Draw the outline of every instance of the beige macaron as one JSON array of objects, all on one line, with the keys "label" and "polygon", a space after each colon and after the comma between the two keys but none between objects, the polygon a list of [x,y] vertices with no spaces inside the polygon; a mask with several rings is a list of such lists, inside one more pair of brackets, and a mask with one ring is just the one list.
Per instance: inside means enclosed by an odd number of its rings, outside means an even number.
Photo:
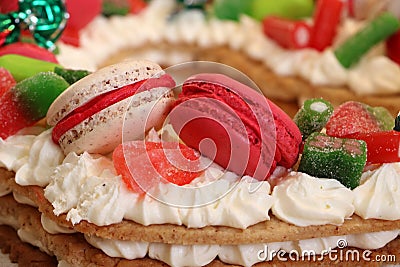
[{"label": "beige macaron", "polygon": [[83,152],[105,154],[110,152],[124,140],[136,140],[142,138],[149,129],[161,127],[175,99],[172,90],[175,84],[172,77],[164,75],[161,67],[155,63],[144,60],[131,60],[105,67],[89,75],[72,85],[55,100],[50,107],[47,114],[47,123],[51,126],[55,126],[73,111],[90,102],[98,96],[121,88],[128,85],[152,78],[151,86],[145,90],[141,90],[133,95],[107,107],[80,122],[60,136],[58,142],[65,154],[72,152],[79,154]]}]

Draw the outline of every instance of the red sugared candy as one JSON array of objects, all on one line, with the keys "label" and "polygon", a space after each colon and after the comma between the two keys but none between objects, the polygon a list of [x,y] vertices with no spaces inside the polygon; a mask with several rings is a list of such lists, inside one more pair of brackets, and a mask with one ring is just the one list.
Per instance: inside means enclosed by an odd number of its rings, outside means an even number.
[{"label": "red sugared candy", "polygon": [[328,121],[326,125],[326,133],[330,136],[345,137],[351,134],[358,133],[364,133],[382,131],[380,123],[374,115],[368,110],[368,106],[364,104],[358,102],[352,101],[348,101],[337,107]]},{"label": "red sugared candy", "polygon": [[8,54],[15,54],[24,56],[40,60],[56,63],[58,63],[58,62],[54,54],[46,49],[35,44],[31,43],[16,42],[16,43],[9,44],[1,47],[0,50],[0,56],[2,56]]},{"label": "red sugared candy", "polygon": [[16,83],[15,79],[13,77],[10,72],[6,69],[2,67],[0,69],[0,97],[6,92],[12,88]]},{"label": "red sugared candy", "polygon": [[178,185],[184,185],[189,183],[201,174],[199,170],[198,155],[194,150],[182,144],[170,142],[155,142],[131,141],[120,145],[113,151],[113,160],[116,171],[122,177],[128,188],[137,193],[143,193],[150,189],[161,182],[169,182]]}]

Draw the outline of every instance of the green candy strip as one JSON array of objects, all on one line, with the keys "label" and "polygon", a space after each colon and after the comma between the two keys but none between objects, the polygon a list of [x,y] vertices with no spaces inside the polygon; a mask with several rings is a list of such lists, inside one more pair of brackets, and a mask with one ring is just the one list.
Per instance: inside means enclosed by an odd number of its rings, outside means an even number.
[{"label": "green candy strip", "polygon": [[331,137],[321,133],[312,133],[306,140],[298,169],[299,172],[303,172],[315,177],[336,179],[348,188],[353,189],[359,185],[362,172],[366,162],[367,157],[366,144],[364,141],[360,140]]},{"label": "green candy strip", "polygon": [[332,105],[327,101],[320,98],[316,98],[312,99],[307,99],[299,110],[294,117],[294,121],[299,128],[302,134],[303,140],[305,140],[311,133],[316,132],[320,132],[325,125],[332,114],[334,109]]},{"label": "green candy strip", "polygon": [[27,78],[35,75],[41,72],[53,71],[55,67],[61,67],[60,65],[50,62],[35,59],[19,55],[13,54],[8,54],[0,57],[0,67],[3,67],[9,71],[17,82],[21,81]]},{"label": "green candy strip", "polygon": [[69,87],[69,84],[60,76],[52,72],[42,72],[23,80],[15,85],[12,89],[13,96],[19,107],[25,114],[25,116],[33,121],[37,121],[45,117],[48,110],[51,104],[63,91]]},{"label": "green candy strip", "polygon": [[395,33],[400,27],[400,21],[393,15],[389,13],[384,13],[373,20],[363,29],[348,39],[340,46],[334,51],[335,56],[344,68],[349,68],[360,60],[364,54],[370,50],[373,46],[386,39],[391,35]]}]

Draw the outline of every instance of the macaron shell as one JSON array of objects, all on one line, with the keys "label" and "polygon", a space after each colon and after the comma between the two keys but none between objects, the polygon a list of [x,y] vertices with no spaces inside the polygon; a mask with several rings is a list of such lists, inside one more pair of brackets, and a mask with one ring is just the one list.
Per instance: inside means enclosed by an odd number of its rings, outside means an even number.
[{"label": "macaron shell", "polygon": [[290,117],[284,111],[271,101],[267,99],[268,102],[274,117],[276,127],[277,137],[276,139],[277,143],[277,151],[281,154],[281,158],[278,162],[278,164],[286,168],[290,168],[297,162],[302,138],[300,130]]},{"label": "macaron shell", "polygon": [[[299,152],[299,146],[302,140],[300,131],[290,117],[278,107],[255,90],[226,76],[218,74],[201,74],[190,77],[183,86],[182,92],[172,112],[183,103],[199,97],[209,97],[224,102],[230,102],[230,106],[236,111],[241,121],[254,131],[236,131],[234,124],[229,127],[227,131],[233,136],[232,141],[232,146],[236,146],[242,149],[249,147],[250,155],[245,173],[254,177],[260,180],[267,178],[278,164],[288,168],[292,167],[297,160]],[[195,129],[189,129],[194,126],[188,125],[187,129],[183,128],[184,120],[188,121],[187,113],[202,114],[203,117],[220,117],[222,122],[232,120],[230,115],[223,114],[222,110],[216,107],[212,108],[206,105],[200,106],[190,111],[190,108],[182,109],[181,114],[176,114],[171,117],[171,123],[177,131],[184,129],[181,137],[184,142],[196,148],[199,146],[194,140],[198,142],[199,136],[206,137],[199,126]],[[244,160],[242,155],[230,155],[221,153],[221,158],[215,160],[222,166],[240,174],[235,166],[226,164],[228,157],[233,163],[239,161]],[[225,137],[218,137],[219,133],[210,126],[208,127],[204,126],[204,131],[208,131],[210,136],[215,134],[214,138],[220,142],[230,142]],[[214,84],[216,87],[221,86],[228,89],[231,93],[227,94],[220,90],[211,91],[209,84]],[[244,105],[243,100],[251,107],[247,110],[243,108]],[[235,134],[245,135],[245,138],[237,138]],[[256,136],[254,137],[248,134],[253,132]],[[236,94],[242,100],[237,100]],[[248,138],[255,140],[250,142]],[[261,141],[261,145],[256,143]],[[254,168],[258,168],[256,172]]]},{"label": "macaron shell", "polygon": [[130,60],[105,67],[85,77],[72,85],[59,96],[51,105],[47,113],[47,122],[50,126],[54,126],[59,121],[76,108],[88,102],[97,96],[103,93],[118,89],[122,87],[136,82],[141,80],[150,78],[162,72],[162,68],[158,64],[144,60]]},{"label": "macaron shell", "polygon": [[[169,115],[172,124],[175,130],[188,146],[195,148],[218,164],[229,170],[241,175],[248,174],[260,179],[264,179],[270,172],[271,168],[275,168],[276,163],[271,157],[265,158],[266,153],[261,154],[261,149],[260,145],[255,145],[249,141],[248,133],[241,119],[222,103],[213,99],[200,97],[191,99],[174,108]],[[271,150],[270,152],[273,156],[275,147],[267,147]]]},{"label": "macaron shell", "polygon": [[145,132],[153,128],[159,128],[162,124],[174,101],[173,92],[166,88],[155,88],[148,91],[144,91],[117,103],[95,114],[65,133],[59,140],[60,145],[66,155],[71,152],[79,153],[83,152],[105,154],[111,152],[124,138],[124,141],[132,140],[136,140],[144,137]]}]

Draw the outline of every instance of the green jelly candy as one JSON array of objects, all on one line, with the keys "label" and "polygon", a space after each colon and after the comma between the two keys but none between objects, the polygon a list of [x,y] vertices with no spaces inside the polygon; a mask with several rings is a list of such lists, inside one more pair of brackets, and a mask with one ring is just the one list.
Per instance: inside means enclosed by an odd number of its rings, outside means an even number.
[{"label": "green jelly candy", "polygon": [[44,61],[23,56],[14,54],[8,54],[6,55],[0,56],[0,67],[3,67],[9,71],[17,82],[21,81],[27,78],[35,75],[41,72],[53,71],[55,67],[62,67],[55,63]]},{"label": "green jelly candy", "polygon": [[69,84],[60,76],[52,72],[42,72],[23,80],[15,85],[11,90],[14,101],[18,103],[18,105],[27,118],[30,118],[32,122],[39,120],[45,117],[48,109],[51,104],[63,91],[69,87]]},{"label": "green jelly candy", "polygon": [[334,51],[336,57],[343,67],[348,68],[357,63],[361,59],[363,55],[367,52],[374,46],[380,42],[386,39],[400,29],[400,22],[398,18],[393,15],[389,13],[384,13],[373,20],[365,27],[357,33],[348,39]]},{"label": "green jelly candy", "polygon": [[79,70],[65,69],[58,67],[57,66],[54,70],[55,73],[60,76],[64,78],[70,85],[76,82],[86,76],[90,74],[91,74],[91,72],[86,70]]},{"label": "green jelly candy", "polygon": [[266,16],[273,15],[283,17],[289,19],[298,19],[312,16],[313,11],[314,7],[314,0],[253,0],[251,8],[249,15],[258,20],[263,20]]},{"label": "green jelly candy", "polygon": [[389,110],[384,107],[373,107],[366,105],[366,108],[368,112],[374,116],[377,121],[379,125],[379,128],[383,131],[392,130],[394,126],[394,119],[392,115],[389,111]]},{"label": "green jelly candy", "polygon": [[238,21],[240,17],[241,14],[248,14],[251,8],[251,3],[252,5],[253,0],[214,0],[212,10],[213,8],[213,12],[216,17],[222,20],[233,20]]},{"label": "green jelly candy", "polygon": [[353,189],[359,185],[360,179],[367,159],[366,143],[361,140],[332,137],[322,133],[312,133],[306,140],[303,152],[298,169],[299,172],[303,172],[315,177],[336,179],[348,188]]},{"label": "green jelly candy", "polygon": [[325,125],[332,114],[334,109],[330,102],[327,101],[320,98],[313,99],[308,99],[304,102],[302,107],[299,110],[294,117],[294,121],[299,128],[302,134],[303,140],[305,140],[311,133],[316,132],[320,132]]}]

